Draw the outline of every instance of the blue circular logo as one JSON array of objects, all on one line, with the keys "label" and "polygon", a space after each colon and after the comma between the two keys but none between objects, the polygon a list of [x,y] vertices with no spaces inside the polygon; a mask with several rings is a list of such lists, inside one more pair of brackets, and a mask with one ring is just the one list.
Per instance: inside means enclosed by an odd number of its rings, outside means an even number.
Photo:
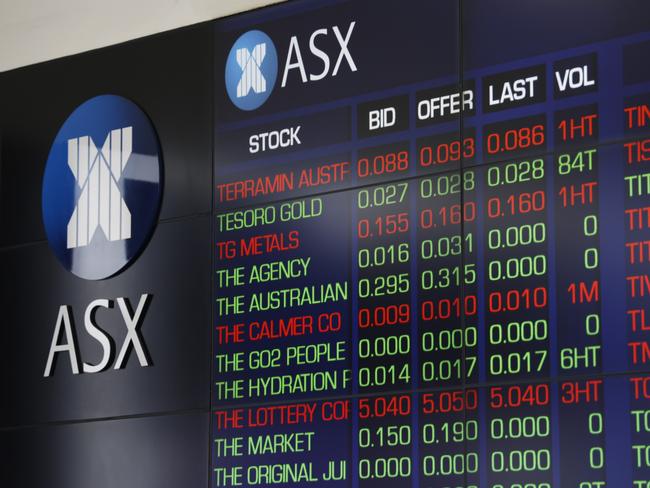
[{"label": "blue circular logo", "polygon": [[42,190],[42,215],[49,245],[65,268],[79,277],[90,280],[98,280],[110,277],[126,267],[145,247],[158,219],[162,190],[162,168],[158,138],[150,121],[140,108],[130,101],[118,96],[104,95],[90,99],[78,107],[68,118],[59,131],[51,147],[45,169]]},{"label": "blue circular logo", "polygon": [[226,88],[230,99],[238,108],[249,111],[256,109],[266,102],[274,87],[277,78],[278,66],[277,52],[271,39],[265,33],[258,30],[252,30],[239,37],[231,49],[226,62],[225,75]]}]

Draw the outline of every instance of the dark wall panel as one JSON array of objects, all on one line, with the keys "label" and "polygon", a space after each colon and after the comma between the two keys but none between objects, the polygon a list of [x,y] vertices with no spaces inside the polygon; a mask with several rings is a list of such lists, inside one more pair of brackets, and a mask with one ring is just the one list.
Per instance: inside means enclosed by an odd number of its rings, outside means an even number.
[{"label": "dark wall panel", "polygon": [[[2,379],[6,394],[0,396],[0,426],[136,414],[208,407],[210,342],[209,338],[210,310],[210,220],[208,216],[159,224],[144,254],[127,270],[112,279],[92,282],[80,279],[63,269],[45,242],[0,252],[0,306],[3,332]],[[43,376],[60,305],[70,305],[78,340],[81,360],[95,365],[102,357],[102,347],[84,329],[84,313],[89,303],[98,298],[128,297],[134,309],[144,292],[153,295],[140,330],[151,357],[152,366],[142,368],[133,349],[124,370],[109,369],[100,373],[73,375],[67,353],[60,354],[51,378]],[[95,317],[96,323],[114,338],[114,358],[119,352],[127,332],[118,304],[111,309],[99,309]]]},{"label": "dark wall panel", "polygon": [[0,247],[45,239],[41,216],[41,181],[50,146],[61,125],[76,107],[91,97],[109,93],[123,96],[137,103],[151,119],[161,141],[165,182],[161,219],[175,218],[197,213],[209,213],[211,202],[211,185],[212,49],[212,29],[209,23],[134,41],[121,45],[3,73],[0,94],[0,132],[4,132],[3,157],[4,165],[0,206],[2,229],[0,233]]},{"label": "dark wall panel", "polygon": [[190,414],[183,415],[96,422],[24,429],[0,433],[0,442],[3,461],[0,473],[0,485],[4,488],[49,488],[54,487],[77,488],[182,488],[206,487],[207,483],[207,442],[208,414]]}]

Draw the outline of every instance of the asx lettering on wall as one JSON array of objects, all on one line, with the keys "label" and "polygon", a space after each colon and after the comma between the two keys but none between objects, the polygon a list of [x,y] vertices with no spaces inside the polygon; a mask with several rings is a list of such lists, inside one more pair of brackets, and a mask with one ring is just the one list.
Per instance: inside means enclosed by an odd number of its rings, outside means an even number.
[{"label": "asx lettering on wall", "polygon": [[101,346],[102,353],[101,360],[95,364],[81,361],[73,312],[71,307],[67,305],[60,305],[43,377],[52,377],[58,354],[67,354],[72,373],[76,375],[82,372],[90,374],[101,372],[111,367],[116,370],[124,368],[128,359],[130,350],[133,349],[141,367],[147,367],[152,363],[141,334],[140,329],[152,298],[151,294],[142,294],[136,308],[132,309],[128,298],[120,297],[116,299],[119,311],[127,332],[116,359],[113,364],[114,350],[114,339],[96,323],[96,313],[101,309],[114,309],[114,301],[109,299],[97,299],[93,301],[86,307],[83,320],[85,332]]}]

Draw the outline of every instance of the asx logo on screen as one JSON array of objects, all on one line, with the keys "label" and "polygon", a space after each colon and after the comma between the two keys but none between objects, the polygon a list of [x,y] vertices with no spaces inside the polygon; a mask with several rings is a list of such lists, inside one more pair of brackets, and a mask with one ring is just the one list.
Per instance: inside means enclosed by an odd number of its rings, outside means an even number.
[{"label": "asx logo on screen", "polygon": [[[268,35],[258,30],[251,30],[240,36],[233,45],[227,58],[225,70],[226,91],[233,104],[242,110],[251,111],[260,107],[268,100],[275,86],[278,76],[279,60],[276,46]],[[307,39],[301,39],[295,35],[291,37],[282,70],[281,89],[294,80],[298,80],[304,84],[322,80],[328,77],[335,77],[344,67],[344,62],[352,73],[358,69],[350,50],[349,46],[356,23],[352,21],[343,31],[339,26],[315,29]],[[333,45],[338,52],[332,52]],[[330,33],[335,37],[333,42]],[[318,66],[313,72],[314,65]]]}]

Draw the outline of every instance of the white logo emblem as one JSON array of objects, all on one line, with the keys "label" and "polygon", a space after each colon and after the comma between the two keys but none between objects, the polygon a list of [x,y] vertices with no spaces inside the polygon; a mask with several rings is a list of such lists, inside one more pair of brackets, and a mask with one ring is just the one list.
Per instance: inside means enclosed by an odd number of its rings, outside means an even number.
[{"label": "white logo emblem", "polygon": [[85,136],[68,140],[68,164],[76,180],[81,192],[74,211],[67,226],[67,249],[89,245],[98,227],[102,229],[103,233],[109,241],[125,240],[131,238],[131,214],[121,195],[118,183],[132,153],[132,126],[113,130],[108,134],[100,152],[91,137]]},{"label": "white logo emblem", "polygon": [[252,53],[246,48],[237,48],[236,55],[237,62],[242,70],[241,77],[237,85],[237,98],[246,97],[251,89],[256,93],[262,93],[266,92],[266,80],[260,69],[263,61],[266,55],[266,43],[261,43],[254,46]]}]

